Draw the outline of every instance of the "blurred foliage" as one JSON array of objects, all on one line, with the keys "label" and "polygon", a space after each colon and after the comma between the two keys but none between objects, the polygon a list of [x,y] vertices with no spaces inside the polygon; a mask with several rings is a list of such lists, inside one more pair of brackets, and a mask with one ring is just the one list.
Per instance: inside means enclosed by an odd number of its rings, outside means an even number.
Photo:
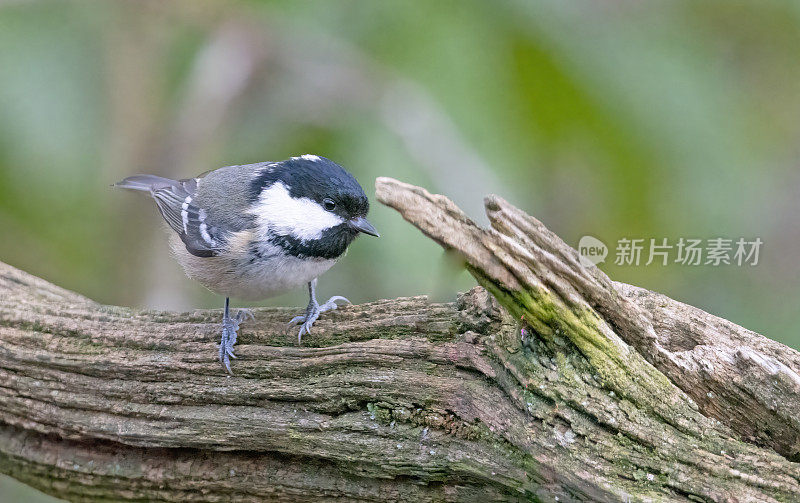
[{"label": "blurred foliage", "polygon": [[[168,252],[153,205],[144,198],[110,189],[109,184],[134,171],[185,177],[223,165],[281,158],[305,152],[324,154],[352,169],[370,193],[373,177],[387,174],[448,194],[482,222],[480,197],[489,190],[500,193],[539,218],[574,245],[582,234],[593,234],[612,246],[621,237],[762,237],[766,243],[758,267],[602,266],[616,279],[660,290],[798,347],[800,340],[792,329],[799,321],[796,255],[798,251],[796,141],[798,137],[800,10],[791,2],[502,2],[310,1],[288,2],[185,2],[11,2],[0,6],[0,209],[1,259],[103,302],[164,307],[217,306],[218,299],[188,282],[167,258]],[[439,250],[387,209],[373,205],[373,218],[385,237],[360,240],[322,283],[323,293],[345,293],[355,300],[426,293],[443,300],[472,284],[470,278],[449,266]],[[303,304],[302,290],[271,302]]]},{"label": "blurred foliage", "polygon": [[11,503],[55,503],[63,501],[38,491],[10,477],[4,475],[0,475],[0,501]]},{"label": "blurred foliage", "polygon": [[[185,279],[170,257],[154,205],[144,197],[112,190],[108,185],[130,173],[149,172],[181,178],[225,165],[280,159],[307,152],[328,156],[352,170],[372,197],[375,176],[392,176],[449,195],[481,223],[481,196],[495,191],[532,214],[574,246],[587,233],[613,246],[619,238],[761,237],[765,244],[757,267],[615,266],[612,258],[602,266],[614,279],[656,290],[715,313],[795,347],[800,347],[800,264],[798,141],[800,134],[800,8],[793,2],[752,0],[563,2],[559,1],[253,1],[223,2],[186,0],[162,2],[0,2],[0,259],[102,302],[163,308],[217,307],[221,300]],[[375,204],[370,216],[384,237],[358,239],[346,257],[320,283],[321,295],[342,294],[357,302],[383,297],[424,294],[441,301],[474,284],[436,246],[387,209]],[[301,289],[267,303],[304,305]]]},{"label": "blurred foliage", "polygon": [[[187,2],[11,2],[0,7],[0,220],[5,238],[0,245],[1,259],[104,302],[164,307],[215,306],[219,300],[191,285],[165,258],[168,252],[150,201],[110,189],[108,184],[133,171],[186,177],[222,165],[283,158],[308,151],[325,155],[349,167],[370,191],[374,176],[394,176],[448,194],[480,220],[480,196],[496,190],[542,220],[574,245],[582,234],[592,234],[612,245],[621,237],[763,237],[766,246],[758,267],[603,266],[614,278],[660,290],[796,345],[798,287],[795,260],[798,249],[796,143],[798,133],[800,10],[788,2],[585,2],[407,2],[403,1]],[[323,290],[346,293],[356,300],[425,293],[443,300],[472,282],[449,266],[436,248],[387,209],[374,206],[373,217],[385,236],[379,240],[361,239],[323,282]],[[274,302],[302,303],[302,291]]]}]

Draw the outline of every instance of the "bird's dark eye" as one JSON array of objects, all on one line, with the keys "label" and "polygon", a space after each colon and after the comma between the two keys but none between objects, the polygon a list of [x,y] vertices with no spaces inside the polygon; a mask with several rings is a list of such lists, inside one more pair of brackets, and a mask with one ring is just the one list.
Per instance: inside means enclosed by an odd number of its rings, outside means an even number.
[{"label": "bird's dark eye", "polygon": [[333,211],[336,207],[336,203],[331,199],[327,198],[323,200],[323,206],[325,210],[329,211]]}]

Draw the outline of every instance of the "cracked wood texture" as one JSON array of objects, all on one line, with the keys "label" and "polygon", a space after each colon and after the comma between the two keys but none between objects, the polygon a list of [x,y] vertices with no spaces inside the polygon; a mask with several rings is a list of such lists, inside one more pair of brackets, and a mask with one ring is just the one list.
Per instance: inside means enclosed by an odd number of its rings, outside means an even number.
[{"label": "cracked wood texture", "polygon": [[796,501],[800,499],[799,432],[800,356],[796,351],[699,310],[645,290],[611,281],[599,269],[582,267],[575,252],[536,220],[494,196],[485,201],[492,228],[479,228],[448,199],[384,177],[377,182],[377,198],[460,258],[481,285],[449,304],[431,304],[423,298],[404,298],[347,307],[324,316],[300,347],[285,326],[294,309],[259,309],[240,335],[233,377],[227,377],[214,359],[220,312],[167,313],[103,306],[0,263],[0,470],[44,491],[74,501],[602,501]]}]

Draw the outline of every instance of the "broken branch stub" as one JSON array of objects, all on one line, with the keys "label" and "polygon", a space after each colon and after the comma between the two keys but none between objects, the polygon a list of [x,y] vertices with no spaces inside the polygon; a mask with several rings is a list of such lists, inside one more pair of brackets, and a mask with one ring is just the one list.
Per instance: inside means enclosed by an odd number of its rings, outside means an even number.
[{"label": "broken branch stub", "polygon": [[377,199],[400,212],[403,217],[441,245],[463,256],[471,273],[500,300],[509,311],[523,319],[539,336],[550,337],[558,333],[569,339],[591,363],[603,379],[615,391],[680,426],[696,407],[706,416],[716,419],[748,441],[772,448],[792,460],[800,458],[800,352],[710,314],[649,291],[610,280],[597,266],[586,267],[579,261],[577,252],[538,221],[497,196],[486,197],[485,206],[492,228],[482,230],[446,198],[389,178],[377,179]]}]

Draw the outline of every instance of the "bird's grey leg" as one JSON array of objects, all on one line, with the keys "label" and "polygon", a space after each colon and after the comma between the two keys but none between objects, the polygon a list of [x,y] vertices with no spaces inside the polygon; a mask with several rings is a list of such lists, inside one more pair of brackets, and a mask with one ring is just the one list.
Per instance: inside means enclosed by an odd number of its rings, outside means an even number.
[{"label": "bird's grey leg", "polygon": [[302,324],[298,336],[298,342],[301,342],[303,334],[309,334],[313,324],[323,312],[337,309],[338,306],[336,302],[350,303],[350,301],[344,297],[340,296],[334,296],[328,299],[325,303],[321,305],[317,302],[316,295],[316,290],[317,280],[316,278],[308,283],[309,296],[310,298],[305,314],[297,316],[289,322],[290,326]]},{"label": "bird's grey leg", "polygon": [[232,375],[230,364],[230,358],[236,358],[233,351],[233,347],[237,340],[237,334],[240,323],[244,321],[247,317],[254,319],[253,313],[248,309],[240,309],[235,318],[231,318],[229,306],[230,300],[226,296],[222,327],[222,336],[219,351],[219,360],[228,373]]}]

